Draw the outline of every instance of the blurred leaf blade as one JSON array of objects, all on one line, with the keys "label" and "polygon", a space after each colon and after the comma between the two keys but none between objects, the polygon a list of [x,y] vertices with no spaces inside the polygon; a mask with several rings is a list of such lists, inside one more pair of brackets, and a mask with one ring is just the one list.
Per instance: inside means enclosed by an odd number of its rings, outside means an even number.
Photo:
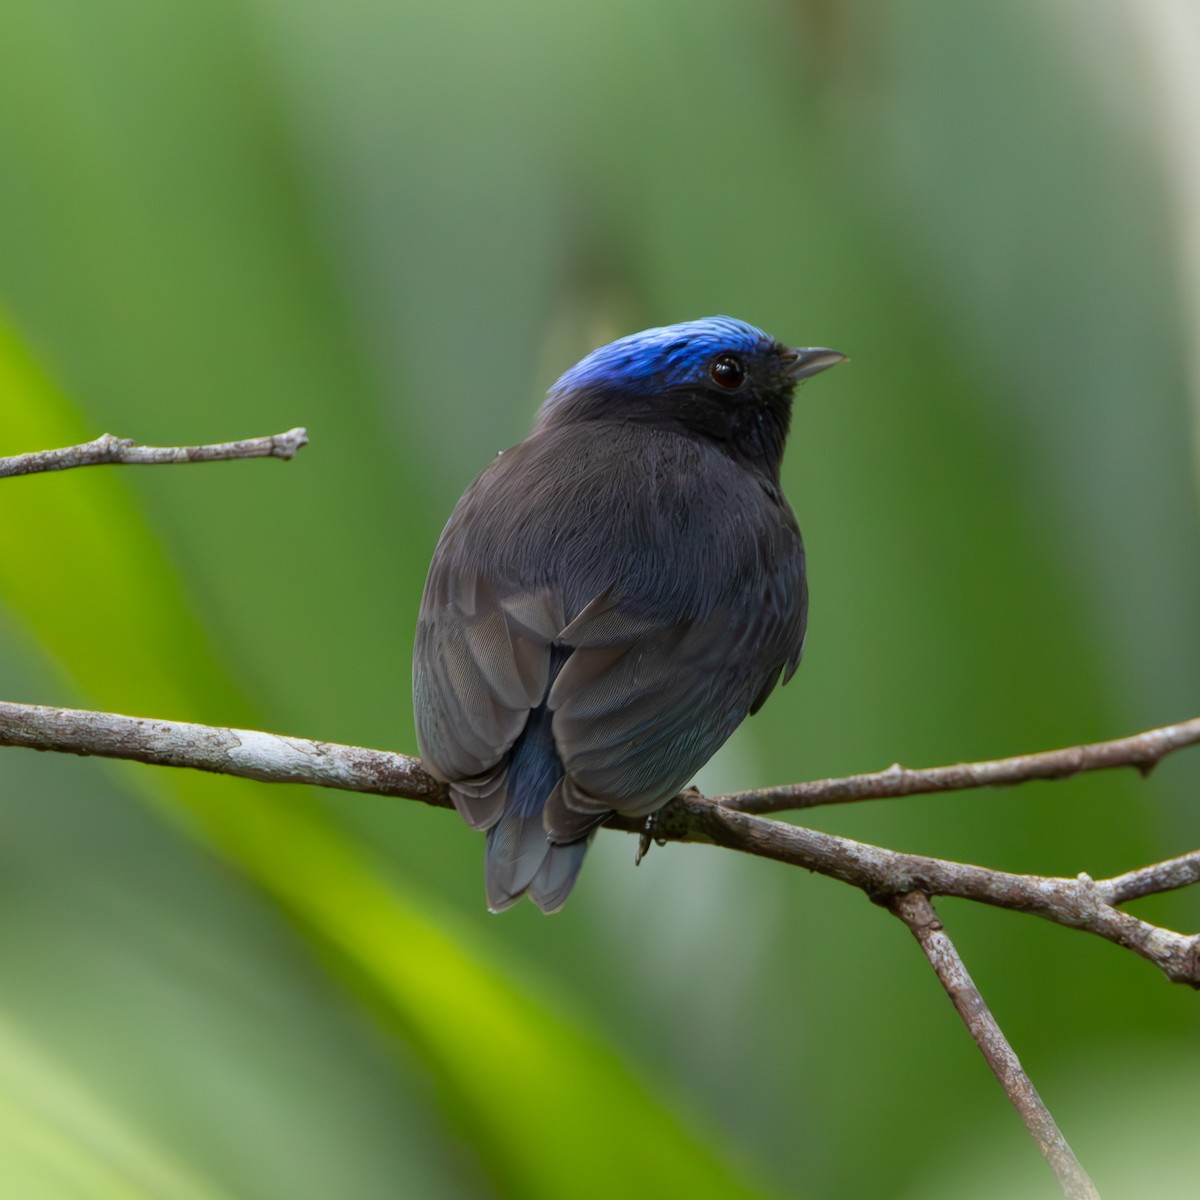
[{"label": "blurred leaf blade", "polygon": [[[10,479],[1,497],[0,554],[4,563],[4,595],[13,609],[26,615],[39,645],[82,690],[101,697],[112,710],[152,713],[184,719],[217,709],[246,711],[236,692],[217,667],[207,639],[199,629],[171,565],[119,479],[107,475],[114,467],[103,466]],[[0,403],[4,412],[5,452],[16,453],[78,444],[98,434],[40,372],[11,327],[0,318]]]},{"label": "blurred leaf blade", "polygon": [[[419,1049],[446,1097],[452,1118],[464,1123],[495,1181],[505,1195],[561,1196],[566,1178],[576,1196],[609,1196],[630,1177],[657,1191],[685,1185],[689,1194],[719,1197],[764,1194],[745,1184],[634,1077],[610,1049],[519,987],[421,910],[429,906],[383,882],[365,858],[299,789],[274,789],[182,771],[151,772],[132,766],[122,773],[152,801],[185,811],[189,826],[216,845],[283,905],[285,911],[337,951]],[[111,467],[18,480],[41,483],[48,491],[35,499],[37,521],[4,521],[0,557],[0,593],[84,696],[101,704],[155,714],[210,710],[221,701],[241,712],[236,690],[209,652],[195,678],[185,668],[205,640],[165,555]],[[11,331],[0,331],[0,401],[32,449],[59,440],[84,423],[38,372]],[[620,1117],[620,1154],[599,1155],[591,1123],[574,1115],[598,1103]],[[115,629],[146,614],[142,637],[135,645],[102,637],[106,608]],[[54,547],[52,570],[29,570],[46,544]],[[88,623],[73,619],[86,580]],[[86,476],[83,489],[59,488],[73,476]]]},{"label": "blurred leaf blade", "polygon": [[[56,442],[109,430],[149,441],[200,441],[308,424],[313,457],[286,469],[214,466],[197,475],[127,471],[115,478],[158,530],[226,667],[238,670],[280,729],[379,746],[407,742],[407,647],[430,549],[455,497],[496,450],[524,436],[539,392],[587,349],[637,328],[725,310],[792,340],[839,346],[854,365],[801,392],[784,477],[810,551],[812,629],[802,674],[744,728],[712,772],[734,787],[879,767],[997,755],[1132,732],[1194,711],[1200,675],[1200,543],[1195,522],[1194,315],[1175,294],[1189,234],[1162,193],[1161,121],[1146,102],[1165,81],[1129,5],[835,4],[614,3],[600,7],[375,0],[18,1],[0,10],[0,286],[27,337],[96,423]],[[485,947],[534,964],[587,1019],[775,1176],[842,1200],[899,1196],[974,1137],[1017,1161],[1030,1151],[901,929],[828,881],[701,849],[670,847],[633,873],[623,838],[600,836],[569,909],[549,923],[521,908],[494,922],[478,904],[477,843],[441,816],[403,814],[363,796],[336,815],[415,896],[437,895]],[[1039,922],[951,905],[956,940],[1069,1137],[1091,1117],[1060,1098],[1084,1060],[1106,1075],[1116,1047],[1146,1038],[1188,1062],[1198,1049],[1194,997],[1148,983],[1141,965]],[[1129,776],[813,813],[813,822],[866,840],[1020,870],[1108,873],[1193,844],[1198,759],[1178,758],[1145,783]],[[221,837],[261,814],[249,791],[202,784],[192,803]],[[196,693],[162,698],[229,722],[245,701],[200,663]],[[94,487],[81,473],[46,484],[15,480],[0,500]],[[1163,899],[1169,925],[1195,927],[1197,893]],[[0,662],[29,653],[27,630],[0,621]],[[1188,169],[1199,145],[1183,105],[1172,151]],[[109,642],[141,637],[117,608],[102,608]],[[885,1081],[920,1081],[922,1104],[899,1106]],[[1185,75],[1193,47],[1170,32],[1171,59]],[[28,699],[58,699],[57,682],[37,682]],[[119,776],[162,795],[152,771]],[[197,901],[196,929],[223,932]],[[30,811],[9,789],[9,825]],[[403,1084],[431,1110],[424,1078]],[[1113,1074],[1108,1093],[1136,1096]]]},{"label": "blurred leaf blade", "polygon": [[26,1200],[57,1200],[68,1194],[107,1200],[234,1200],[224,1189],[197,1177],[181,1163],[171,1160],[140,1131],[127,1127],[109,1106],[91,1095],[18,1032],[7,1019],[0,1017],[0,1160],[6,1192]]}]

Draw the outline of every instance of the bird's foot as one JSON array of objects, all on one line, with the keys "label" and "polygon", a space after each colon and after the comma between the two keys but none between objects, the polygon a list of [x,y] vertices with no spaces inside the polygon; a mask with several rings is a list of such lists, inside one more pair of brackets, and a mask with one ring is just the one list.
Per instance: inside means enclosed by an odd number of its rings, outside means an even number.
[{"label": "bird's foot", "polygon": [[658,835],[659,824],[657,811],[647,816],[641,833],[635,858],[635,866],[639,865],[643,859],[648,853],[652,843],[662,846],[666,844],[666,840]]}]

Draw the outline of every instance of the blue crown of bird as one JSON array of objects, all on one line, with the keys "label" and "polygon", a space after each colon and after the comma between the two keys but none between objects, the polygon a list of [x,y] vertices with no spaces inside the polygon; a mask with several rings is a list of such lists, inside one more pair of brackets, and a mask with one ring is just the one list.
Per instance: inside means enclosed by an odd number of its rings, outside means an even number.
[{"label": "blue crown of bird", "polygon": [[680,791],[749,714],[796,671],[805,642],[808,602],[802,538],[778,479],[795,386],[846,357],[827,348],[789,348],[751,324],[721,316],[641,331],[598,348],[564,373],[550,390],[530,436],[487,466],[458,501],[434,552],[419,612],[414,651],[414,704],[419,752],[468,824],[486,832],[485,889],[489,909],[503,911],[525,894],[546,913],[559,910],[576,882],[590,839],[609,816],[649,817]]}]

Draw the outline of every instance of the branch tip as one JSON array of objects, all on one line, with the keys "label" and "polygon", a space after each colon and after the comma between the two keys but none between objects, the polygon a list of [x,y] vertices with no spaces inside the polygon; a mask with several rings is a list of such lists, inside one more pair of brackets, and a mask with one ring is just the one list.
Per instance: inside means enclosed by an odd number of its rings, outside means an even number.
[{"label": "branch tip", "polygon": [[906,768],[897,763],[877,772],[793,784],[726,795],[719,798],[725,807],[760,815],[832,804],[1011,785],[1036,780],[1059,780],[1081,773],[1132,766],[1145,778],[1167,755],[1200,742],[1200,716],[1177,724],[1146,731],[1129,737],[1000,759],[928,768]]},{"label": "branch tip", "polygon": [[99,465],[160,465],[268,457],[290,460],[310,440],[304,427],[297,427],[280,434],[231,442],[190,446],[158,447],[141,445],[133,440],[105,433],[90,442],[48,451],[41,451],[0,459],[0,478]]}]

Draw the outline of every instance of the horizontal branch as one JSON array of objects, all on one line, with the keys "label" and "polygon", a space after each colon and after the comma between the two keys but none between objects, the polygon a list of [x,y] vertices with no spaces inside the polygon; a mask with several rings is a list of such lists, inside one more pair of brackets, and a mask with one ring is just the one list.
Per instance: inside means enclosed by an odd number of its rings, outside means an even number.
[{"label": "horizontal branch", "polygon": [[883,771],[735,793],[718,797],[724,806],[744,812],[762,814],[841,803],[1018,784],[1036,780],[1059,780],[1081,773],[1132,766],[1147,775],[1167,754],[1200,743],[1200,717],[1186,721],[1124,738],[993,760],[918,769],[905,768],[897,763]]},{"label": "horizontal branch", "polygon": [[[1200,882],[1200,850],[1099,882],[1084,874],[1074,878],[1021,875],[968,864],[900,852],[739,811],[691,791],[679,795],[655,816],[652,836],[659,840],[709,843],[801,867],[849,883],[879,901],[912,892],[961,898],[1034,914],[1061,925],[1084,930],[1130,950],[1157,966],[1169,979],[1200,988],[1200,937],[1176,933],[1141,920],[1117,908],[1123,901]],[[298,783],[416,800],[440,807],[450,807],[445,789],[415,758],[392,752],[250,731],[94,712],[0,702],[0,745],[132,760],[159,765],[191,768],[274,783]],[[609,826],[641,834],[646,823],[613,817]]]},{"label": "horizontal branch", "polygon": [[426,772],[417,759],[402,754],[247,730],[81,710],[0,702],[0,745],[135,761],[155,765],[187,768],[274,783],[297,783],[422,801],[440,807],[451,807],[445,787]]},{"label": "horizontal branch", "polygon": [[160,465],[268,457],[291,459],[308,441],[306,429],[298,427],[281,434],[232,442],[184,447],[155,447],[140,445],[132,440],[105,434],[88,443],[57,449],[36,452],[0,459],[0,478],[97,465],[115,464],[136,465]]}]

